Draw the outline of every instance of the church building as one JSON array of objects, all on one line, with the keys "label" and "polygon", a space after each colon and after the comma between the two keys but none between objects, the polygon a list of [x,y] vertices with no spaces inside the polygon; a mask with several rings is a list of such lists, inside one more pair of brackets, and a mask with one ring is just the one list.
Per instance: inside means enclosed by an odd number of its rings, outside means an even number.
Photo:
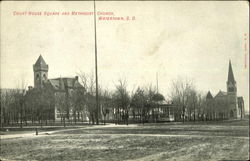
[{"label": "church building", "polygon": [[213,97],[209,91],[206,98],[207,106],[208,110],[212,113],[213,117],[214,118],[218,118],[225,119],[232,118],[236,119],[239,118],[243,118],[245,113],[244,106],[244,101],[242,96],[238,97],[237,94],[237,85],[236,81],[234,77],[231,61],[229,61],[229,65],[227,83],[226,81],[227,92],[221,91],[220,91]]}]

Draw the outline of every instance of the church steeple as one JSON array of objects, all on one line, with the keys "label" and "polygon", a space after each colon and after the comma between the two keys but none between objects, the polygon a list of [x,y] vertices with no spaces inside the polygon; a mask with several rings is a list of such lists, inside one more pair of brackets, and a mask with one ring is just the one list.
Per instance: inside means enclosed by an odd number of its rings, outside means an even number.
[{"label": "church steeple", "polygon": [[228,78],[227,82],[235,83],[234,75],[233,72],[231,62],[231,60],[229,60],[229,65]]},{"label": "church steeple", "polygon": [[228,72],[227,87],[227,91],[228,93],[232,93],[236,94],[237,90],[236,83],[233,72],[231,62],[231,60],[229,60],[229,68]]}]

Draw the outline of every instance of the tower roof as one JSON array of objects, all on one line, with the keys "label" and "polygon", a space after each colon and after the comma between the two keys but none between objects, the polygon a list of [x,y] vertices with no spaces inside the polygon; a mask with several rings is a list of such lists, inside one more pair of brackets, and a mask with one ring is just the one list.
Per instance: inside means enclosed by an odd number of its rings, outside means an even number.
[{"label": "tower roof", "polygon": [[34,65],[34,66],[39,67],[47,67],[47,65],[42,56],[40,55],[35,64]]},{"label": "tower roof", "polygon": [[43,70],[44,71],[48,71],[48,66],[41,55],[40,55],[36,62],[33,66],[33,70],[35,71],[39,71]]},{"label": "tower roof", "polygon": [[213,97],[210,91],[208,91],[206,98],[207,99],[213,99]]},{"label": "tower roof", "polygon": [[231,60],[229,60],[229,67],[228,76],[228,80],[226,81],[230,82],[235,83],[234,75],[233,72],[231,62]]}]

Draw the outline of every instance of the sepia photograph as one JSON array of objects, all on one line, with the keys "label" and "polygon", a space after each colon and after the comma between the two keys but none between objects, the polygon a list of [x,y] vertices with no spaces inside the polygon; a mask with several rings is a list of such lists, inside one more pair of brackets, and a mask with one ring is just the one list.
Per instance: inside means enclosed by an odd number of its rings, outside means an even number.
[{"label": "sepia photograph", "polygon": [[88,1],[0,1],[0,21],[0,92],[1,96],[0,131],[0,161],[6,161],[111,161],[197,161],[250,160],[249,148],[249,1],[110,1],[90,0]]}]

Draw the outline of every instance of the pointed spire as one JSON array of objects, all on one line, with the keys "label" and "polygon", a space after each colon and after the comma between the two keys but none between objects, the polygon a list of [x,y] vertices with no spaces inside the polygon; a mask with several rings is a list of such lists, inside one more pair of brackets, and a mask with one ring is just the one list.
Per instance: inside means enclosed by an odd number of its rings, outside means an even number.
[{"label": "pointed spire", "polygon": [[36,62],[33,66],[33,70],[36,71],[41,71],[39,70],[48,71],[49,66],[48,68],[48,66],[41,55],[40,55]]},{"label": "pointed spire", "polygon": [[42,56],[40,55],[35,64],[35,66],[47,66],[47,65]]},{"label": "pointed spire", "polygon": [[234,75],[233,72],[231,62],[231,60],[229,60],[229,67],[228,76],[228,80],[226,81],[230,82],[235,83]]},{"label": "pointed spire", "polygon": [[208,91],[206,98],[207,99],[213,99],[213,97],[210,91]]}]

